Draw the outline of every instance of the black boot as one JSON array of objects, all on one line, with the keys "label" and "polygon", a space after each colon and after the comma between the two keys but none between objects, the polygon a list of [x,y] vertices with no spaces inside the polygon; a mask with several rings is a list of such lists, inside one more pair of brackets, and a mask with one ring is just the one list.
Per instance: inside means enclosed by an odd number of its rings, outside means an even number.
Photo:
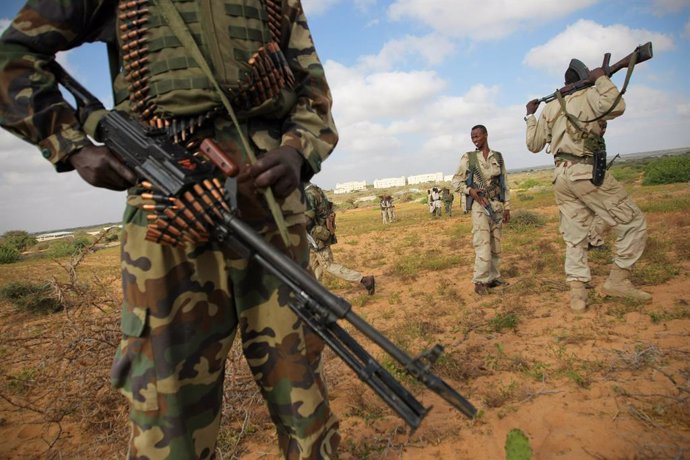
[{"label": "black boot", "polygon": [[360,282],[367,290],[369,295],[373,295],[375,292],[375,280],[374,276],[363,276]]}]

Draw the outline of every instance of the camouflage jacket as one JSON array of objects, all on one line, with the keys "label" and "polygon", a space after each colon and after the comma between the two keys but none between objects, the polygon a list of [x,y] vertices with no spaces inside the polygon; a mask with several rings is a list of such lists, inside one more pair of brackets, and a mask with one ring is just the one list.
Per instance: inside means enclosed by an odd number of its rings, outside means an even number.
[{"label": "camouflage jacket", "polygon": [[328,199],[325,193],[321,188],[309,182],[305,187],[305,194],[307,209],[305,213],[307,220],[307,231],[314,240],[317,247],[314,249],[321,249],[336,242],[335,231],[335,214],[333,210],[333,204]]},{"label": "camouflage jacket", "polygon": [[[63,98],[52,75],[44,70],[45,63],[53,58],[57,52],[70,50],[88,42],[116,43],[115,29],[118,1],[114,0],[68,0],[57,2],[53,0],[29,0],[0,38],[0,125],[21,138],[39,147],[43,156],[54,164],[58,172],[73,169],[62,159],[90,143],[77,119],[73,109]],[[297,101],[284,118],[277,120],[249,120],[245,127],[259,153],[283,145],[292,146],[302,153],[306,160],[303,180],[307,180],[321,168],[321,162],[326,159],[336,145],[338,137],[331,115],[332,100],[322,66],[316,53],[300,0],[272,0],[281,4],[282,14],[280,45],[296,78]],[[220,41],[230,37],[213,37]]]}]

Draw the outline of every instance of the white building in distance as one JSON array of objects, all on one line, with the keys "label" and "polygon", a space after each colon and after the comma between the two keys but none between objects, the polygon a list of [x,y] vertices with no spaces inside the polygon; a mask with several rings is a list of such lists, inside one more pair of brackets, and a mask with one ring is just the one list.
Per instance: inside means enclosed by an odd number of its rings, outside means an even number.
[{"label": "white building in distance", "polygon": [[366,190],[366,181],[353,181],[351,182],[341,183],[337,183],[333,194],[342,194],[360,190]]},{"label": "white building in distance", "polygon": [[444,181],[447,182],[451,182],[454,175],[455,174],[450,174],[452,175],[444,175]]},{"label": "white building in distance", "polygon": [[425,174],[413,176],[407,176],[407,182],[409,185],[416,184],[431,182],[441,182],[444,180],[444,176],[442,172],[437,173]]},{"label": "white building in distance", "polygon": [[384,188],[402,186],[406,186],[406,180],[404,176],[394,178],[387,178],[374,180],[373,184],[375,189],[378,188]]}]

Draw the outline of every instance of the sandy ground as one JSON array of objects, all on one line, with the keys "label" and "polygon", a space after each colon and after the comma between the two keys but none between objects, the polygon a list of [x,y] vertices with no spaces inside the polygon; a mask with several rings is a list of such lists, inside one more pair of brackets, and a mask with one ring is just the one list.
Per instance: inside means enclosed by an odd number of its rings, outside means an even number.
[{"label": "sandy ground", "polygon": [[[414,434],[331,352],[326,352],[326,372],[333,409],[341,420],[341,459],[502,459],[507,433],[516,428],[527,434],[534,459],[690,459],[690,262],[678,258],[673,245],[663,246],[676,266],[673,276],[661,283],[642,286],[654,296],[652,303],[642,304],[601,297],[598,288],[607,276],[609,255],[591,258],[595,287],[590,294],[590,308],[583,314],[571,313],[562,272],[562,245],[557,235],[556,208],[548,205],[533,211],[547,217],[546,225],[528,236],[506,232],[506,252],[503,259],[504,278],[511,284],[480,297],[472,291],[471,276],[473,255],[468,234],[469,216],[458,214],[438,220],[419,218],[419,203],[398,205],[398,223],[357,234],[348,234],[347,224],[366,215],[378,218],[374,210],[356,210],[341,214],[339,244],[334,247],[335,259],[377,277],[377,293],[370,297],[359,287],[331,281],[326,284],[353,303],[356,312],[412,354],[439,342],[445,346],[445,354],[434,370],[481,411],[475,420],[468,420],[429,390],[402,376],[402,380],[431,411]],[[0,393],[0,458],[117,458],[123,450],[121,433],[107,444],[103,433],[89,431],[89,421],[66,417],[59,424],[46,422],[47,415],[21,407],[27,396],[8,390],[9,379]],[[264,459],[277,457],[274,432],[259,398],[253,397],[240,403],[244,416],[228,420],[223,430],[243,430],[242,440],[218,458]],[[52,327],[53,319],[22,314],[4,302],[0,307],[1,360],[13,363],[2,375],[16,375],[19,351],[25,363],[38,362],[36,357],[50,342],[15,348],[11,339],[21,331]],[[662,241],[687,244],[690,219],[686,213],[649,213],[648,222],[657,249]],[[441,267],[405,271],[400,267],[419,259],[439,258]],[[237,365],[235,386],[247,380],[243,364]],[[366,346],[383,363],[387,359],[377,348]],[[104,251],[116,264],[117,253]],[[690,189],[677,192],[687,200]],[[513,320],[507,327],[501,320]]]}]

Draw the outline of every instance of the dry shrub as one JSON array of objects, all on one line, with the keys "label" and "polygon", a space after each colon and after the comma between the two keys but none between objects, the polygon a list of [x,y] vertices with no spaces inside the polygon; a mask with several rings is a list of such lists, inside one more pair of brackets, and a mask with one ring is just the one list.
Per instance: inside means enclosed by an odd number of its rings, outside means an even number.
[{"label": "dry shrub", "polygon": [[[21,412],[28,415],[21,420],[39,418],[45,427],[46,457],[69,453],[71,457],[95,458],[97,446],[110,445],[121,451],[127,437],[127,427],[124,401],[110,387],[109,375],[111,361],[120,338],[118,302],[112,292],[112,281],[94,278],[87,283],[78,279],[77,269],[89,247],[66,264],[60,264],[68,272],[68,281],[63,283],[53,279],[49,281],[52,291],[50,296],[53,302],[65,307],[62,312],[28,319],[30,327],[5,326],[0,333],[0,346],[3,350],[3,366],[0,372],[0,379],[11,382],[18,375],[28,375],[32,377],[23,381],[23,392],[9,384],[0,387],[0,397]],[[89,442],[75,443],[65,436],[66,425],[76,426],[89,437]],[[26,358],[30,349],[31,359]]]}]

